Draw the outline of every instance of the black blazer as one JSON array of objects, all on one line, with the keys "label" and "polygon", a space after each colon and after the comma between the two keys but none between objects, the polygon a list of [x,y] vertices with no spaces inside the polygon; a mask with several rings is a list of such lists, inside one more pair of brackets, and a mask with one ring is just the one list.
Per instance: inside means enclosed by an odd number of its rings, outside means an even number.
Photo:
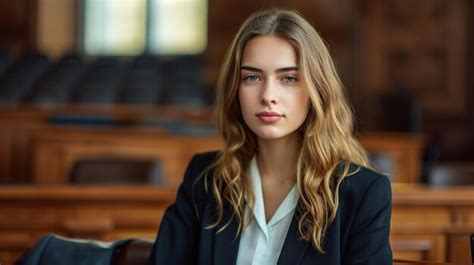
[{"label": "black blazer", "polygon": [[[323,244],[326,253],[322,255],[313,249],[310,242],[298,238],[298,222],[296,214],[291,224],[278,260],[278,265],[289,264],[320,264],[324,265],[351,264],[368,264],[379,265],[392,264],[392,254],[389,242],[391,211],[391,193],[390,182],[386,177],[365,168],[361,168],[354,174],[346,177],[340,185],[339,194],[339,206],[336,217],[328,229]],[[203,177],[195,183],[196,179],[205,168],[215,160],[217,152],[195,155],[187,168],[184,178],[177,195],[176,202],[167,209],[161,223],[157,238],[148,261],[149,265],[164,264],[197,264],[208,265],[235,264],[239,247],[240,235],[236,237],[237,221],[233,218],[229,226],[219,233],[215,232],[227,222],[223,222],[215,229],[206,229],[207,225],[213,223],[215,214],[215,203],[211,191],[205,192]],[[225,207],[224,214],[224,221],[229,220],[232,214],[230,207]]]}]

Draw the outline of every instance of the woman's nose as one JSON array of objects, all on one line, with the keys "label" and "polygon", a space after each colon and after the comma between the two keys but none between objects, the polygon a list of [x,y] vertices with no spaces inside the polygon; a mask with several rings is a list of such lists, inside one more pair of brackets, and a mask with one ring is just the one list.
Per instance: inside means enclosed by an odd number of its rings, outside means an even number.
[{"label": "woman's nose", "polygon": [[274,105],[278,103],[278,99],[276,86],[278,85],[271,81],[266,81],[263,86],[264,86],[263,89],[261,97],[261,103],[265,105]]}]

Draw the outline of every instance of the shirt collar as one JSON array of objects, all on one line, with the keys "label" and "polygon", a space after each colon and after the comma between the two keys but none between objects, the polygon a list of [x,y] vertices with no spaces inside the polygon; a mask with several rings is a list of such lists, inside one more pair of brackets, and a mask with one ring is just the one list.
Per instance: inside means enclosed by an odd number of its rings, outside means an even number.
[{"label": "shirt collar", "polygon": [[253,211],[254,217],[257,223],[268,239],[268,228],[274,225],[280,221],[289,214],[293,212],[297,205],[298,199],[299,196],[295,184],[275,212],[268,224],[266,223],[264,203],[261,180],[261,176],[259,170],[257,160],[255,155],[250,162],[249,173],[252,183],[252,187],[255,199],[254,207]]}]

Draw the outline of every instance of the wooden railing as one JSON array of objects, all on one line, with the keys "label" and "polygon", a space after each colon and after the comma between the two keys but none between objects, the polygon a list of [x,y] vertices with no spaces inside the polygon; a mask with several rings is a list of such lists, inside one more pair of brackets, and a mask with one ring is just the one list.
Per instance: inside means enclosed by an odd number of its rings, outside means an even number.
[{"label": "wooden railing", "polygon": [[[29,248],[43,235],[52,232],[67,236],[111,240],[127,237],[136,237],[154,239],[164,210],[175,199],[176,187],[148,187],[142,186],[120,187],[81,187],[69,186],[0,186],[0,261],[12,260]],[[428,260],[434,262],[449,262],[469,264],[470,260],[469,233],[474,233],[474,187],[448,188],[444,189],[394,184],[393,189],[393,203],[391,243],[395,258],[406,260]]]},{"label": "wooden railing", "polygon": [[[199,152],[220,149],[224,145],[216,132],[205,135],[181,134],[171,131],[165,126],[148,126],[144,120],[155,119],[168,119],[193,125],[211,124],[211,109],[207,108],[190,109],[171,107],[156,108],[96,107],[82,108],[78,106],[59,106],[48,108],[41,108],[29,106],[21,107],[0,107],[0,182],[6,183],[19,182],[27,183],[60,184],[68,183],[72,167],[77,160],[105,156],[154,159],[162,161],[165,178],[169,181],[175,180],[179,182],[186,165],[193,154]],[[373,154],[384,155],[391,168],[391,172],[383,172],[389,174],[393,182],[402,183],[416,183],[420,174],[420,164],[423,147],[423,139],[421,135],[372,132],[361,135],[360,140],[364,147]],[[69,126],[54,124],[49,121],[57,115],[63,116],[92,115],[105,115],[113,120],[113,124],[98,126]]]}]

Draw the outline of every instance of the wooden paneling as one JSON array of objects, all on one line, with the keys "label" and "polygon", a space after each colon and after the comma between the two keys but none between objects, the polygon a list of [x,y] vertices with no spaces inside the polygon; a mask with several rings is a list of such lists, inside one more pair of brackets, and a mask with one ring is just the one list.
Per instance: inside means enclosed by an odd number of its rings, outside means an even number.
[{"label": "wooden paneling", "polygon": [[422,106],[425,125],[432,126],[437,121],[451,117],[462,117],[467,114],[467,88],[465,82],[466,53],[469,1],[458,0],[448,1],[400,0],[378,1],[367,1],[361,17],[360,29],[361,37],[361,56],[365,59],[361,64],[360,70],[366,78],[361,79],[361,88],[365,90],[364,94],[371,96],[377,96],[390,91],[403,90],[411,95]]},{"label": "wooden paneling", "polygon": [[36,40],[36,22],[38,6],[38,0],[19,0],[15,1],[3,1],[0,4],[0,33],[0,48],[6,48],[18,54],[25,53],[34,49]]}]

